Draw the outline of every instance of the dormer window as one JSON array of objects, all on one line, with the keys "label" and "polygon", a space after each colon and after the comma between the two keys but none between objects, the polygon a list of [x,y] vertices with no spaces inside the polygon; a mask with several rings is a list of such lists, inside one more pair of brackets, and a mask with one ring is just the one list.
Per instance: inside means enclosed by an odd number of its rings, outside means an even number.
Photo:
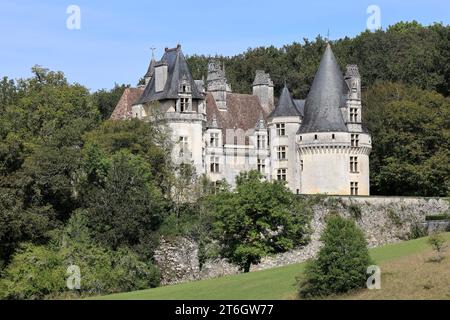
[{"label": "dormer window", "polygon": [[350,108],[350,122],[357,122],[358,120],[358,109],[356,108]]}]

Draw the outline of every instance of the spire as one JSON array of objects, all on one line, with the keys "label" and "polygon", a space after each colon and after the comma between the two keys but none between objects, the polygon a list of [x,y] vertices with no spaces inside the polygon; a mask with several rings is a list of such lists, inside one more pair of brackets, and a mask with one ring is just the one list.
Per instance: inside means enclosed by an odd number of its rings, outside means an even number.
[{"label": "spire", "polygon": [[299,110],[298,110],[289,90],[285,84],[284,88],[283,88],[279,99],[278,104],[275,108],[275,110],[271,113],[269,117],[273,118],[273,117],[296,116],[296,117],[301,116],[301,114]]},{"label": "spire", "polygon": [[330,44],[328,43],[309,93],[305,105],[305,114],[303,122],[298,133],[319,132],[346,132],[347,128],[344,122],[340,108],[343,104],[344,84],[344,80],[343,75],[332,51]]}]

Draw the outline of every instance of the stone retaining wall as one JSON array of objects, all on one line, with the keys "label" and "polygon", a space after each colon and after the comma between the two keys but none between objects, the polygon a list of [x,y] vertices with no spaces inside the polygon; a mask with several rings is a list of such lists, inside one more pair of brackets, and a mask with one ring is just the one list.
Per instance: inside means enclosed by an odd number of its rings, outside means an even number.
[{"label": "stone retaining wall", "polygon": [[[425,223],[425,216],[441,214],[449,211],[449,203],[446,199],[435,198],[383,197],[328,197],[319,204],[313,207],[314,214],[311,224],[313,232],[310,243],[304,247],[285,253],[263,258],[260,264],[252,266],[251,271],[262,270],[305,261],[315,256],[321,245],[319,239],[325,225],[325,217],[333,211],[345,217],[353,217],[361,229],[365,232],[369,247],[375,247],[408,239],[411,234],[411,227],[415,224],[420,225]],[[184,238],[170,239],[161,239],[161,244],[155,254],[156,264],[160,267],[162,274],[162,284],[165,285],[235,274],[239,272],[238,268],[223,259],[205,262],[200,271],[198,256],[198,245],[192,240]]]}]

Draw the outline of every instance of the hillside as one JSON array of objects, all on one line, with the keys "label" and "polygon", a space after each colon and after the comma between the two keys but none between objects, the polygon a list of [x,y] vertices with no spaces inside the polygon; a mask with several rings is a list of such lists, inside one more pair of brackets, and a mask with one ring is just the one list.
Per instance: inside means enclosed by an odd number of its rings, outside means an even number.
[{"label": "hillside", "polygon": [[[375,248],[370,251],[372,258],[380,265],[382,272],[382,289],[377,291],[365,291],[334,298],[346,299],[450,299],[450,252],[446,251],[446,259],[440,263],[427,262],[432,254],[426,238],[422,238],[396,244]],[[304,269],[305,263],[274,269],[251,273],[177,285],[135,292],[100,297],[97,299],[116,300],[128,299],[159,300],[178,300],[229,299],[233,300],[248,299],[296,299],[296,289],[295,278]],[[450,233],[446,233],[446,239],[450,242]]]}]

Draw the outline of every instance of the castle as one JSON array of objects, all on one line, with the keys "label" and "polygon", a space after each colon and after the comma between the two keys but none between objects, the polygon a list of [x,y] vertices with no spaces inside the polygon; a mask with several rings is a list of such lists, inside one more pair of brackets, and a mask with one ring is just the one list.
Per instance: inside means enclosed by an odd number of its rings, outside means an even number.
[{"label": "castle", "polygon": [[191,163],[199,174],[206,174],[214,183],[226,179],[233,187],[237,175],[242,171],[257,170],[269,180],[283,180],[293,193],[304,194],[354,195],[369,195],[369,155],[371,151],[371,136],[362,124],[361,80],[357,65],[349,65],[344,76],[328,43],[306,100],[295,100],[285,84],[276,105],[274,99],[274,85],[269,75],[263,71],[256,71],[252,95],[234,93],[226,78],[225,69],[217,60],[211,60],[208,65],[207,81],[193,79],[180,45],[172,49],[167,49],[159,62],[152,59],[145,78],[145,86],[126,89],[111,118],[117,120],[135,118],[145,120],[153,116],[156,108],[171,129],[175,145],[172,156],[172,160]]}]

